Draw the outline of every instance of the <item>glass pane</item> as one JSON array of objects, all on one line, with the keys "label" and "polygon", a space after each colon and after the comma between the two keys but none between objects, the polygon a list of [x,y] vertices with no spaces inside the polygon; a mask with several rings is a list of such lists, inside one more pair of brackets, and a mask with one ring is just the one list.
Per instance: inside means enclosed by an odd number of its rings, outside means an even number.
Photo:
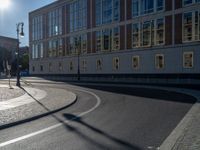
[{"label": "glass pane", "polygon": [[184,0],[184,5],[192,4],[192,0]]},{"label": "glass pane", "polygon": [[132,0],[132,17],[138,16],[139,12],[139,1],[137,0]]}]

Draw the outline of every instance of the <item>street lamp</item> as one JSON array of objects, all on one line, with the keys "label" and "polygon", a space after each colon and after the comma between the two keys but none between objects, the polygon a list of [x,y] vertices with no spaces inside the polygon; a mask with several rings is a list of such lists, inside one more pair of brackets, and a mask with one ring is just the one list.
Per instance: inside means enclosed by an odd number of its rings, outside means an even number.
[{"label": "street lamp", "polygon": [[78,81],[80,81],[80,50],[81,46],[80,43],[81,39],[79,38],[77,43],[78,45],[78,64],[77,77]]},{"label": "street lamp", "polygon": [[[19,60],[19,48],[20,50],[19,46],[20,44],[19,39],[19,35],[20,37],[24,37],[24,35],[23,28],[24,24],[25,23],[21,22],[17,24],[16,23],[17,30],[16,28],[17,34],[17,42],[18,40],[17,47],[17,81],[16,86],[20,87],[20,75]],[[20,29],[21,26],[21,31]]]}]

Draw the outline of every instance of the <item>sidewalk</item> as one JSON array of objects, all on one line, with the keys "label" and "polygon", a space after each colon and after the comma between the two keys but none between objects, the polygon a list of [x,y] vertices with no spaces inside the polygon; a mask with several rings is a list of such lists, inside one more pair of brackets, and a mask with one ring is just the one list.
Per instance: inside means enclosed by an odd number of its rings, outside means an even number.
[{"label": "sidewalk", "polygon": [[[181,93],[187,94],[192,96],[196,98],[198,100],[197,101],[190,110],[181,121],[168,137],[163,143],[160,148],[160,150],[200,150],[200,91],[198,91],[186,89],[171,88],[172,91],[175,91]],[[161,87],[163,88],[161,89],[167,89],[165,88]]]},{"label": "sidewalk", "polygon": [[12,87],[15,89],[9,89],[9,87],[5,85],[0,85],[0,91],[1,89],[0,96],[0,130],[11,126],[26,122],[37,119],[44,116],[57,112],[73,104],[76,100],[76,96],[73,92],[67,91],[63,89],[48,88],[42,89],[38,89],[30,87],[24,87],[21,89],[15,86]]}]

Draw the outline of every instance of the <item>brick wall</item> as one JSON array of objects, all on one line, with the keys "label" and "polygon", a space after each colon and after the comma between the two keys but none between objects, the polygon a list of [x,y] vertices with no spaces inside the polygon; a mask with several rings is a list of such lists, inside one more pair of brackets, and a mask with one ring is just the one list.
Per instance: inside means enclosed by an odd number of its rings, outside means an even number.
[{"label": "brick wall", "polygon": [[175,44],[182,44],[182,14],[176,14],[175,17]]},{"label": "brick wall", "polygon": [[167,45],[171,45],[172,43],[172,15],[168,16],[166,16],[165,19],[165,44]]},{"label": "brick wall", "polygon": [[132,24],[128,24],[127,27],[127,44],[126,42],[127,45],[127,49],[132,49]]}]

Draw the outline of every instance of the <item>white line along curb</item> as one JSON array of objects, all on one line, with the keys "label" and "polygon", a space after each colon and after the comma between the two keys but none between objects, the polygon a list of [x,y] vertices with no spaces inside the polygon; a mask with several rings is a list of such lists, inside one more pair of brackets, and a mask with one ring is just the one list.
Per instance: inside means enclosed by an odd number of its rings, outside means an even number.
[{"label": "white line along curb", "polygon": [[[30,96],[31,94],[35,99],[39,100],[43,99],[47,95],[45,91],[39,89],[33,88],[24,87],[24,88],[30,95],[26,94],[28,93],[26,93],[23,95],[19,97],[12,99],[6,101],[0,102],[0,111],[9,109],[14,108],[27,104],[34,102],[36,101]],[[5,86],[0,86],[3,87],[7,87]],[[14,88],[16,88],[15,86]]]},{"label": "white line along curb", "polygon": [[38,135],[49,131],[59,127],[63,125],[64,123],[68,123],[72,120],[74,120],[82,116],[86,115],[91,112],[95,110],[101,103],[101,99],[94,93],[86,90],[80,89],[75,89],[75,90],[87,93],[95,97],[96,101],[97,101],[95,105],[93,107],[86,111],[81,113],[76,117],[75,117],[70,120],[66,120],[62,123],[59,123],[54,125],[40,130],[26,135],[10,140],[2,143],[0,143],[0,148],[4,147],[8,145],[13,144],[20,141],[33,137]]}]

